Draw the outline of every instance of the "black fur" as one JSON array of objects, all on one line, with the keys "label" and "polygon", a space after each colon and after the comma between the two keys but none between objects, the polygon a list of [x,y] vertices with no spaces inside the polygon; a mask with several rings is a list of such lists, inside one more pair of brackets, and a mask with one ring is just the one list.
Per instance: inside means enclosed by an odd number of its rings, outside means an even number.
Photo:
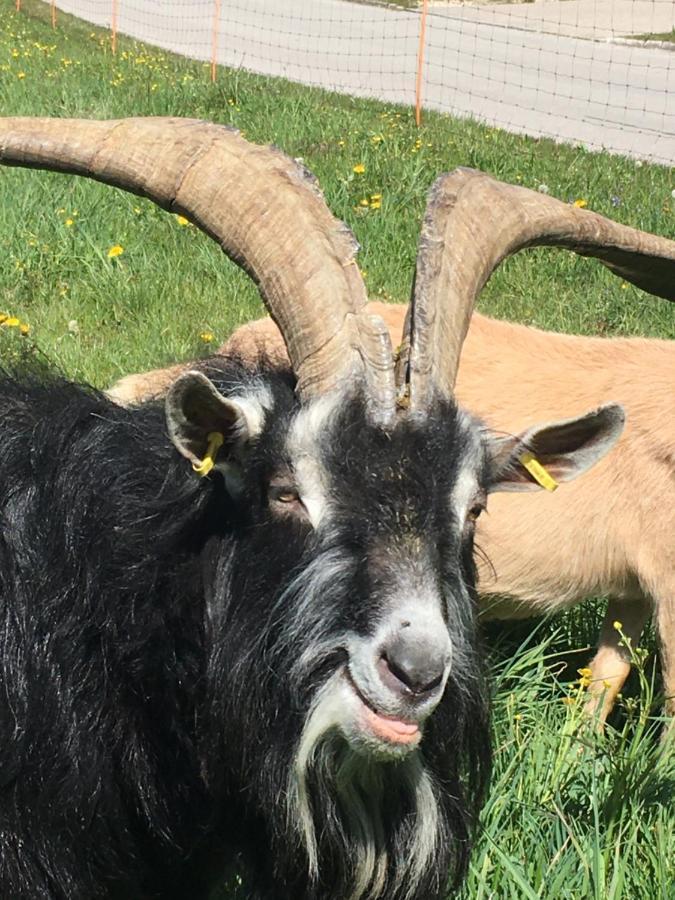
[{"label": "black fur", "polygon": [[[442,835],[439,851],[412,894],[405,886],[405,843],[416,826],[408,802],[397,788],[397,762],[379,763],[385,783],[384,816],[389,863],[382,900],[445,898],[448,878],[462,879],[489,768],[489,742],[484,683],[471,608],[462,608],[451,585],[463,582],[473,600],[472,536],[456,537],[447,501],[460,453],[454,411],[449,405],[421,424],[403,423],[387,434],[368,424],[359,401],[346,403],[322,452],[333,477],[334,524],[318,537],[305,523],[274,518],[267,503],[266,485],[285,459],[285,436],[297,406],[291,378],[279,374],[263,376],[274,397],[274,414],[245,459],[243,495],[232,500],[218,475],[199,480],[169,441],[161,405],[123,411],[97,392],[54,378],[0,378],[0,896],[14,899],[204,898],[230,867],[240,868],[251,899],[347,900],[351,890],[350,839],[338,797],[317,777],[312,802],[321,822],[319,879],[309,879],[306,854],[285,803],[292,758],[316,691],[345,660],[339,638],[347,628],[367,635],[388,587],[387,553],[406,554],[410,537],[422,543],[447,591],[447,621],[460,629],[465,653],[425,731],[420,753],[436,787]],[[309,611],[299,592],[303,572],[338,559],[339,575]],[[225,395],[252,377],[234,364],[218,373],[217,385]],[[298,661],[313,647],[322,649],[301,666]],[[325,752],[341,757],[341,738]]]}]

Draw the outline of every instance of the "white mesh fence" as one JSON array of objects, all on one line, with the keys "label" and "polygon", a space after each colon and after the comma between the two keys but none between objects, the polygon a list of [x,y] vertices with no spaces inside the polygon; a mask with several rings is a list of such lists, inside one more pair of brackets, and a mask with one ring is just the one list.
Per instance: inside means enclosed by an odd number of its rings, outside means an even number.
[{"label": "white mesh fence", "polygon": [[[602,148],[670,165],[675,164],[675,0],[546,0],[534,3],[466,3],[430,1],[416,8],[333,0],[61,0],[55,6],[96,24],[110,27],[115,20],[117,31],[191,57],[242,68],[353,94],[408,104],[416,102],[416,86],[420,87],[422,107],[474,118],[512,131],[583,144],[593,149]],[[420,58],[420,33],[424,25],[423,54]]]}]

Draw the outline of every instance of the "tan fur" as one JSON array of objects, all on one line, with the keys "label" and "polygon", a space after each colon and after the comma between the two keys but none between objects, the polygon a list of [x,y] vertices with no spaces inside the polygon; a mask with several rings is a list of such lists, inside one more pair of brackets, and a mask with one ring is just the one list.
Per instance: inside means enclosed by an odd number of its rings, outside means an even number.
[{"label": "tan fur", "polygon": [[[601,339],[554,334],[474,314],[464,346],[456,390],[458,401],[497,431],[516,433],[535,423],[580,415],[610,400],[625,405],[627,426],[616,448],[582,477],[551,495],[547,492],[490,496],[489,512],[480,518],[477,539],[495,569],[481,565],[480,588],[486,618],[519,618],[562,609],[596,593],[610,598],[592,670],[588,709],[604,721],[629,672],[630,657],[612,623],[619,621],[635,646],[649,614],[654,613],[660,638],[667,712],[675,716],[675,343],[649,339]],[[242,326],[218,352],[236,352],[253,360],[261,353],[280,363],[287,359],[279,332],[269,318]],[[116,401],[128,404],[162,394],[183,367],[178,366],[123,379],[109,393]],[[406,307],[371,302],[370,311],[384,317],[396,346],[400,339]]]}]

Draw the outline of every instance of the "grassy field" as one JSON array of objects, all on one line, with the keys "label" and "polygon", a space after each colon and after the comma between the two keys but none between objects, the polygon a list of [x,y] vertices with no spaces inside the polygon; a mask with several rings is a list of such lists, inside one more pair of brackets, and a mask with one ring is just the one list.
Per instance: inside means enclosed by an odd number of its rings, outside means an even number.
[{"label": "grassy field", "polygon": [[635,35],[631,35],[630,37],[637,40],[652,41],[675,43],[675,27],[669,32],[655,33],[653,32]]},{"label": "grassy field", "polygon": [[[363,247],[359,258],[372,297],[407,300],[425,194],[437,174],[461,164],[483,169],[502,179],[537,188],[647,230],[675,237],[674,172],[646,164],[513,136],[474,123],[428,114],[418,131],[410,110],[331,94],[241,72],[220,71],[216,85],[209,84],[207,67],[122,39],[113,58],[108,34],[60,15],[58,30],[50,29],[48,5],[26,0],[16,16],[13,0],[0,0],[0,108],[3,114],[114,117],[129,115],[179,115],[204,118],[239,127],[250,140],[275,143],[292,156],[302,157],[319,178],[332,210],[351,225]],[[579,730],[581,701],[576,669],[584,665],[596,637],[601,604],[592,603],[538,626],[489,630],[495,688],[495,776],[464,899],[670,900],[675,882],[674,754],[658,743],[652,654],[643,660],[605,738]],[[0,359],[31,353],[43,355],[71,375],[103,386],[124,373],[207,352],[237,325],[262,311],[251,283],[196,229],[128,194],[68,177],[0,168],[0,312],[29,327],[0,326]],[[482,311],[553,329],[589,334],[639,334],[675,338],[673,309],[613,277],[602,267],[559,251],[537,250],[510,260],[489,284],[480,303]]]},{"label": "grassy field", "polygon": [[350,2],[354,2],[366,5],[372,5],[389,6],[393,8],[401,8],[407,10],[412,10],[416,9],[422,5],[421,0],[350,0]]}]

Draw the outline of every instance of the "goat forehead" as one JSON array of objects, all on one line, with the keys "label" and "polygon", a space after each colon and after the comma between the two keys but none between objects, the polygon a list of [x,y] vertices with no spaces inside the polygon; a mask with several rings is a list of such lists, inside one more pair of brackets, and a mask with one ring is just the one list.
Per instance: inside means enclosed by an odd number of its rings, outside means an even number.
[{"label": "goat forehead", "polygon": [[348,492],[353,485],[354,492],[350,499],[358,507],[357,491],[362,495],[366,504],[378,506],[393,517],[397,528],[413,527],[421,515],[439,507],[446,508],[457,480],[467,481],[472,477],[476,482],[482,473],[483,452],[480,437],[470,420],[449,404],[438,410],[438,415],[429,415],[422,419],[403,419],[389,432],[355,422],[349,427],[349,415],[336,433],[330,445],[331,457],[329,468],[336,482]]},{"label": "goat forehead", "polygon": [[369,422],[362,402],[357,398],[332,395],[315,401],[299,412],[292,422],[287,439],[287,452],[295,473],[299,490],[315,525],[329,514],[342,512],[368,519],[373,527],[400,534],[418,534],[434,511],[451,504],[465,511],[483,478],[484,454],[480,425],[473,418],[450,403],[441,404],[423,419],[401,419],[394,428],[384,429]]}]

